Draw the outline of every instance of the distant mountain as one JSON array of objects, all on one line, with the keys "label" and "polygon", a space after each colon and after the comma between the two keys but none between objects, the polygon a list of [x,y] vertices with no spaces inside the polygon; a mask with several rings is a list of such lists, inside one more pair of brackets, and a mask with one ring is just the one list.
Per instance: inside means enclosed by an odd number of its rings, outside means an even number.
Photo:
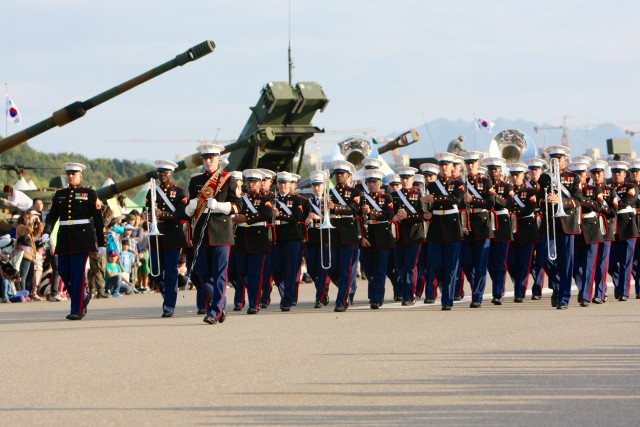
[{"label": "distant mountain", "polygon": [[[400,150],[401,154],[408,154],[411,158],[432,156],[435,152],[446,151],[449,142],[461,135],[465,136],[464,145],[465,149],[471,150],[488,151],[490,142],[495,135],[504,129],[516,129],[529,135],[535,142],[538,149],[550,145],[561,145],[562,129],[546,130],[540,130],[537,134],[533,127],[546,128],[558,127],[556,125],[535,123],[520,119],[514,120],[499,118],[494,120],[495,124],[491,134],[484,131],[476,131],[472,121],[439,119],[414,127],[420,133],[420,142]],[[595,147],[600,148],[602,156],[607,156],[606,140],[610,138],[629,138],[621,127],[611,124],[603,124],[596,127],[585,129],[572,129],[567,132],[572,155],[582,155],[586,149]],[[387,135],[391,138],[397,136],[400,132]],[[632,148],[638,152],[633,143]]]}]

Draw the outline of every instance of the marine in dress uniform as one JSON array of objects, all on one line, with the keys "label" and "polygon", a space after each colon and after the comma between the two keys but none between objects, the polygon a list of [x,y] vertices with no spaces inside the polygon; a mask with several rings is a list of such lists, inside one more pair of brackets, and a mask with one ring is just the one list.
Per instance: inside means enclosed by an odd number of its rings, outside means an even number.
[{"label": "marine in dress uniform", "polygon": [[[271,261],[271,254],[270,252],[266,254],[266,264],[269,268],[265,268],[262,280],[261,301],[260,308],[266,308],[269,306],[271,301],[270,297],[272,290]],[[266,168],[258,168],[264,175],[261,185],[261,194],[271,200],[273,205],[275,204],[275,193],[270,189],[276,176],[276,173]],[[277,240],[277,236],[274,236],[274,240]],[[280,288],[278,292],[281,292]]]},{"label": "marine in dress uniform", "polygon": [[[549,283],[553,290],[551,301],[552,306],[561,309],[567,309],[570,300],[574,261],[574,236],[580,233],[579,220],[579,207],[582,202],[582,187],[580,179],[575,173],[566,170],[567,158],[569,154],[569,148],[564,146],[551,146],[546,148],[546,152],[552,163],[557,158],[560,179],[559,188],[552,190],[552,176],[548,173],[541,175],[539,182],[541,188],[538,197],[543,214],[541,244],[542,250],[540,254],[544,260],[544,267],[548,277]],[[566,216],[562,217],[555,217],[558,210],[558,203],[561,198]],[[555,248],[556,258],[551,260],[548,247]],[[552,234],[555,221],[555,240]]]},{"label": "marine in dress uniform", "polygon": [[638,229],[635,216],[635,208],[638,198],[638,186],[631,182],[625,182],[629,164],[622,161],[613,161],[609,163],[612,175],[612,186],[615,188],[618,200],[617,221],[614,241],[611,246],[608,269],[614,285],[614,297],[620,301],[627,301],[629,294],[630,282],[632,274],[633,257]]},{"label": "marine in dress uniform", "polygon": [[424,214],[421,199],[422,193],[413,187],[413,180],[418,169],[411,167],[399,167],[394,171],[401,177],[401,188],[391,193],[393,203],[394,215],[393,220],[397,228],[397,241],[393,252],[395,267],[398,273],[402,289],[402,306],[409,306],[415,304],[415,290],[417,277],[416,270],[420,248],[426,236],[425,231]]},{"label": "marine in dress uniform", "polygon": [[488,168],[494,188],[494,203],[495,225],[494,236],[490,243],[489,262],[488,270],[492,281],[492,293],[493,297],[491,302],[496,305],[501,305],[505,289],[507,270],[507,260],[510,243],[513,237],[510,213],[508,209],[514,194],[513,186],[502,177],[502,172],[506,164],[504,159],[495,157],[491,157],[483,160],[484,165]]},{"label": "marine in dress uniform", "polygon": [[508,167],[513,181],[513,188],[514,194],[510,204],[509,209],[512,214],[511,219],[515,221],[514,238],[510,245],[507,262],[508,270],[514,284],[514,303],[522,303],[527,289],[528,279],[531,267],[535,241],[538,241],[538,230],[534,211],[537,207],[537,189],[526,185],[524,181],[524,175],[527,170],[527,165],[523,163],[509,163]]},{"label": "marine in dress uniform", "polygon": [[[438,283],[433,274],[433,270],[429,269],[428,248],[428,242],[426,238],[422,245],[420,252],[418,264],[418,270],[425,281],[424,288],[424,304],[434,304],[437,295]],[[419,167],[425,180],[425,185],[422,197],[428,194],[427,186],[430,182],[434,182],[438,178],[439,168],[437,165],[430,163],[422,163]],[[423,204],[423,210],[425,211],[425,215],[429,215],[427,212],[428,205]],[[428,228],[428,221],[426,225]]]},{"label": "marine in dress uniform", "polygon": [[[234,289],[234,311],[241,311],[245,304],[245,300],[246,288],[244,282],[237,280],[236,256],[235,254],[236,246],[235,244],[230,247],[230,253],[227,271],[227,281]],[[239,197],[243,196],[242,186],[244,182],[243,172],[239,171],[231,171],[230,173],[236,182],[236,190]],[[238,224],[234,221],[235,215],[232,215],[234,238],[235,240]],[[224,156],[221,156],[221,165],[224,158]]]},{"label": "marine in dress uniform", "polygon": [[384,302],[386,271],[390,251],[395,245],[395,240],[392,234],[390,221],[394,214],[392,197],[381,190],[384,173],[377,170],[368,170],[364,172],[365,183],[368,191],[362,194],[361,201],[361,216],[363,220],[361,260],[368,283],[368,295],[371,309],[378,309]]},{"label": "marine in dress uniform", "polygon": [[[422,269],[420,266],[422,262],[426,262],[426,255],[422,254],[426,251],[426,239],[421,242],[416,271],[416,279],[415,298],[420,300],[423,296],[426,283],[426,269]],[[420,193],[421,197],[425,195],[425,176],[419,171],[415,173],[413,188]],[[426,236],[426,221],[425,223],[425,238]]]},{"label": "marine in dress uniform", "polygon": [[[636,246],[634,251],[633,270],[633,274],[632,274],[635,284],[635,298],[640,300],[640,239],[636,239]],[[640,160],[634,160],[630,162],[629,170],[631,177],[630,181],[634,183],[636,186],[640,186]],[[636,223],[640,234],[640,197],[635,205]]]},{"label": "marine in dress uniform", "polygon": [[567,168],[580,176],[583,196],[581,207],[581,233],[575,236],[574,259],[574,278],[578,291],[578,301],[582,307],[588,307],[593,297],[593,286],[595,278],[595,269],[597,258],[598,243],[604,242],[601,226],[601,219],[599,215],[604,201],[601,187],[587,184],[587,170],[589,163],[571,163]]},{"label": "marine in dress uniform", "polygon": [[224,309],[226,301],[226,293],[227,271],[230,246],[234,244],[233,228],[230,215],[238,213],[242,207],[242,203],[238,193],[235,180],[230,174],[219,167],[220,154],[225,147],[215,144],[199,145],[198,150],[201,154],[205,173],[191,178],[189,185],[189,202],[185,209],[185,214],[193,219],[193,236],[196,254],[196,266],[198,275],[209,293],[210,301],[203,322],[210,324],[222,323],[226,317]]},{"label": "marine in dress uniform", "polygon": [[298,183],[302,176],[291,172],[291,186],[290,193],[299,199],[302,207],[302,213],[300,221],[298,223],[299,232],[302,237],[300,248],[296,262],[296,264],[299,268],[295,287],[294,299],[292,303],[293,306],[297,305],[299,292],[299,285],[304,279],[302,265],[306,243],[306,228],[304,220],[309,215],[309,203],[306,197],[301,196],[297,191]]},{"label": "marine in dress uniform", "polygon": [[611,244],[615,240],[616,224],[616,220],[618,205],[618,199],[615,188],[605,183],[605,171],[608,166],[607,162],[603,160],[595,160],[590,166],[591,177],[594,185],[600,187],[603,197],[601,211],[606,227],[606,232],[603,237],[603,242],[597,243],[598,248],[594,276],[594,294],[592,299],[592,303],[597,304],[601,304],[605,302],[607,284],[606,284]]},{"label": "marine in dress uniform", "polygon": [[352,262],[356,245],[360,240],[354,217],[358,212],[360,201],[360,192],[356,189],[347,186],[349,176],[354,168],[352,164],[343,160],[333,161],[332,170],[336,184],[329,192],[329,200],[326,205],[330,208],[331,223],[335,228],[331,230],[332,245],[331,249],[332,267],[329,273],[331,278],[338,287],[338,291],[334,312],[344,312],[347,307],[353,269]]},{"label": "marine in dress uniform", "polygon": [[59,226],[56,245],[56,253],[58,257],[58,271],[69,292],[71,299],[71,308],[67,320],[81,320],[86,314],[87,306],[91,297],[86,288],[85,269],[89,253],[98,251],[101,255],[105,253],[106,242],[105,229],[95,190],[81,186],[85,165],[69,162],[64,165],[68,187],[57,191],[53,196],[51,209],[46,218],[42,239],[43,244],[48,242],[50,233],[58,220]]},{"label": "marine in dress uniform", "polygon": [[[542,295],[542,291],[545,275],[543,267],[542,246],[542,239],[538,238],[534,246],[534,252],[531,265],[532,285],[532,300],[540,300]],[[540,192],[540,187],[538,181],[546,165],[545,160],[533,158],[522,161],[528,166],[529,180],[524,182],[528,188],[532,188]],[[534,215],[539,232],[542,219],[540,207],[539,206],[534,210]]]},{"label": "marine in dress uniform", "polygon": [[[248,296],[248,305],[247,314],[256,314],[260,308],[260,302],[261,282],[264,276],[263,271],[269,268],[266,264],[266,254],[271,251],[273,242],[272,220],[273,216],[273,206],[271,200],[260,192],[261,183],[264,176],[262,172],[256,169],[248,169],[243,172],[243,177],[247,187],[247,192],[242,198],[242,210],[233,217],[233,222],[237,225],[235,238],[234,253],[236,272],[236,292],[243,296],[245,288]],[[236,304],[233,309],[237,311],[235,307],[242,307]],[[237,298],[233,304],[238,303]]]},{"label": "marine in dress uniform", "polygon": [[454,154],[446,153],[438,153],[434,156],[438,162],[440,173],[438,179],[427,184],[428,194],[421,198],[423,202],[432,205],[425,219],[430,221],[427,233],[429,268],[433,276],[441,285],[441,298],[442,310],[452,310],[455,287],[455,279],[459,269],[460,248],[463,237],[460,222],[459,207],[464,201],[464,184],[459,180],[453,179],[451,174],[453,165]]},{"label": "marine in dress uniform", "polygon": [[[402,301],[402,288],[398,272],[395,267],[395,262],[394,257],[390,255],[387,267],[387,276],[391,282],[393,291],[393,298],[395,302]],[[387,184],[387,188],[386,190],[387,194],[391,194],[401,188],[401,179],[399,175],[395,174],[390,174],[385,177]],[[396,233],[395,227],[392,227],[392,232]]]},{"label": "marine in dress uniform", "polygon": [[298,262],[301,242],[303,238],[298,223],[302,220],[303,208],[301,198],[290,192],[292,178],[290,172],[278,172],[276,176],[278,192],[275,198],[275,203],[272,207],[274,216],[276,241],[271,254],[271,273],[275,283],[281,291],[280,310],[289,312],[295,299],[300,266]]},{"label": "marine in dress uniform", "polygon": [[[463,182],[465,186],[464,206],[466,207],[463,217],[467,218],[466,231],[461,248],[461,270],[464,274],[457,275],[460,281],[459,288],[464,286],[464,279],[462,275],[466,275],[472,290],[472,297],[471,308],[480,308],[486,284],[486,277],[489,259],[490,244],[493,234],[490,211],[493,209],[495,192],[490,179],[478,176],[477,169],[482,153],[477,151],[461,153],[467,169]],[[460,290],[457,295],[464,294]]]},{"label": "marine in dress uniform", "polygon": [[151,270],[152,273],[150,279],[163,294],[162,317],[172,317],[175,310],[178,288],[178,260],[181,250],[187,246],[187,239],[181,221],[184,216],[184,208],[187,202],[187,195],[185,190],[172,182],[173,174],[178,165],[173,162],[158,159],[155,164],[160,185],[156,186],[155,207],[151,206],[151,193],[147,192],[146,201],[147,213],[154,207],[157,228],[160,234],[156,236],[149,234]]}]

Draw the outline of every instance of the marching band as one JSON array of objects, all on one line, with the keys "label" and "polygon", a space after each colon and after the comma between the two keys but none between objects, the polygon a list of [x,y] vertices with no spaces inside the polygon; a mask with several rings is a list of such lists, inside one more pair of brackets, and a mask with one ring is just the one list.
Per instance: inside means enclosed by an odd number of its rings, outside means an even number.
[{"label": "marching band", "polygon": [[[197,304],[206,324],[224,323],[227,283],[235,289],[233,309],[255,315],[269,307],[274,284],[280,296],[279,308],[288,313],[297,304],[302,262],[315,286],[315,309],[329,305],[332,282],[337,287],[333,311],[344,312],[353,304],[359,267],[367,281],[370,309],[379,309],[385,302],[385,283],[389,277],[394,293],[386,297],[409,307],[422,297],[425,304],[433,304],[439,292],[442,311],[452,310],[455,301],[462,299],[467,281],[471,291],[470,308],[481,309],[488,273],[492,283],[492,304],[503,305],[507,276],[513,281],[515,303],[523,303],[531,279],[531,300],[541,300],[544,275],[552,292],[551,306],[567,310],[574,280],[578,291],[577,300],[581,307],[607,302],[607,274],[612,278],[614,299],[627,301],[632,277],[635,281],[635,296],[640,299],[640,251],[635,251],[638,238],[640,162],[592,160],[585,156],[570,158],[567,146],[552,146],[545,149],[549,164],[538,158],[511,163],[473,151],[458,156],[450,152],[436,153],[434,163],[422,163],[419,169],[402,166],[386,177],[376,159],[364,159],[360,182],[354,182],[355,166],[344,159],[332,162],[331,169],[310,173],[310,191],[297,191],[299,176],[287,171],[261,169],[227,172],[219,162],[224,147],[211,144],[199,146],[204,172],[192,175],[187,190],[171,183],[176,163],[156,160],[159,185],[151,185],[147,199],[156,251],[151,254],[152,273],[164,297],[162,317],[173,317],[177,292],[176,262],[181,251],[191,267],[188,276],[198,290]],[[73,292],[71,319],[83,318],[87,310],[82,287],[71,280]],[[605,183],[605,169],[612,170],[611,186]],[[73,164],[66,165],[70,175],[81,169]],[[53,215],[47,221],[46,233],[53,227]],[[93,240],[102,248],[101,232]],[[276,191],[270,189],[275,177]]]}]

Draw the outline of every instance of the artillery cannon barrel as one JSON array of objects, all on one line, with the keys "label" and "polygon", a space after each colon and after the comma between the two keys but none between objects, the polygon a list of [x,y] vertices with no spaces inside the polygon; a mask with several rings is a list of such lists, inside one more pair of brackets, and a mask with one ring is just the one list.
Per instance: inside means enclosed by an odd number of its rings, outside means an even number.
[{"label": "artillery cannon barrel", "polygon": [[391,141],[384,145],[378,148],[378,153],[382,154],[400,147],[404,147],[410,145],[419,141],[419,137],[418,132],[414,129],[412,129],[400,135]]},{"label": "artillery cannon barrel", "polygon": [[0,155],[24,142],[56,126],[61,127],[85,115],[87,111],[141,84],[177,67],[196,60],[214,51],[216,45],[211,41],[205,41],[178,55],[173,59],[140,75],[95,96],[83,102],[77,101],[53,113],[51,117],[37,123],[0,141]]}]

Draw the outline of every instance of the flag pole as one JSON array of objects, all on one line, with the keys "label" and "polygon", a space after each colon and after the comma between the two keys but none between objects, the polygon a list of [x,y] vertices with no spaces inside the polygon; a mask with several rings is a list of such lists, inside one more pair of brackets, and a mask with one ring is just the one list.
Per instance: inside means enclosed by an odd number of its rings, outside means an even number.
[{"label": "flag pole", "polygon": [[8,95],[7,82],[5,82],[5,128],[5,139],[8,135],[7,133],[8,131],[8,102],[7,104]]}]

